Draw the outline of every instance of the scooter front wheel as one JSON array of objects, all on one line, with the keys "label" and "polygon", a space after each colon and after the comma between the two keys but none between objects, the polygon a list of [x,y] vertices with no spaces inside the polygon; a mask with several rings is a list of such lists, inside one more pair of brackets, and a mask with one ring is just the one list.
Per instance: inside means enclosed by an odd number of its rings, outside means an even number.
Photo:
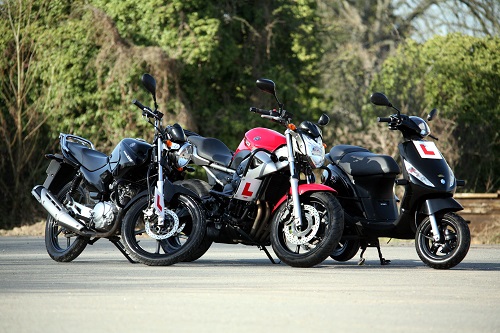
[{"label": "scooter front wheel", "polygon": [[338,244],[343,231],[344,223],[342,207],[333,194],[326,192],[316,192],[311,194],[307,194],[300,197],[302,216],[302,226],[296,226],[293,216],[293,207],[286,202],[281,205],[275,213],[272,220],[271,237],[272,248],[281,261],[293,267],[311,267],[321,263],[329,256]]},{"label": "scooter front wheel", "polygon": [[460,216],[454,213],[448,213],[441,217],[436,217],[441,238],[440,242],[434,241],[430,220],[427,216],[419,226],[416,231],[415,244],[417,253],[422,261],[429,266],[436,269],[449,269],[459,264],[464,259],[468,252],[471,240],[469,228],[465,220]]}]

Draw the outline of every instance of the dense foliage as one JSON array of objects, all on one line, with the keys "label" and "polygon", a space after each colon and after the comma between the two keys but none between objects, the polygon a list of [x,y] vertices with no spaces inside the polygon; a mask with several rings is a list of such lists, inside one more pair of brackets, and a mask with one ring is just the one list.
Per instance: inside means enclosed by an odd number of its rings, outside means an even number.
[{"label": "dense foliage", "polygon": [[[263,76],[277,82],[279,96],[297,120],[314,120],[325,110],[334,120],[327,130],[328,142],[357,143],[378,150],[388,147],[375,144],[392,138],[377,129],[370,120],[374,109],[366,104],[370,89],[381,88],[396,102],[419,111],[434,105],[443,111],[440,118],[451,121],[440,127],[444,133],[451,125],[454,132],[439,143],[449,147],[458,147],[460,152],[450,158],[461,177],[473,180],[467,190],[495,190],[499,183],[498,158],[499,38],[474,38],[455,34],[421,44],[406,39],[411,35],[411,23],[396,14],[390,3],[350,2],[331,0],[224,1],[208,0],[144,0],[139,3],[133,0],[9,0],[0,2],[0,142],[0,229],[33,222],[34,202],[29,193],[33,185],[42,181],[47,161],[42,158],[45,153],[57,151],[59,132],[68,132],[88,138],[106,153],[124,136],[151,138],[151,131],[130,102],[135,98],[149,105],[152,101],[140,84],[141,73],[149,72],[157,78],[160,109],[166,112],[166,122],[176,122],[203,135],[219,137],[233,150],[245,131],[253,126],[274,126],[247,111],[250,106],[275,108],[275,100],[255,88],[255,80]],[[485,160],[478,168],[470,161],[478,154]],[[481,136],[466,134],[481,127]],[[397,32],[392,22],[400,26]]]}]

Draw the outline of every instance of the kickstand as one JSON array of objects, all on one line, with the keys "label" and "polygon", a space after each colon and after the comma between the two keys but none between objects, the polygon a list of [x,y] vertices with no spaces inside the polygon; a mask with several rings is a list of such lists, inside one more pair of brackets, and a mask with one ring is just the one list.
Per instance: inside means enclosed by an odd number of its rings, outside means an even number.
[{"label": "kickstand", "polygon": [[271,262],[273,264],[278,264],[281,262],[276,262],[272,257],[266,247],[262,245],[254,240],[245,232],[240,228],[236,226],[237,227],[234,227],[238,232],[248,240],[259,248],[259,250],[264,251],[268,258]]},{"label": "kickstand", "polygon": [[274,264],[280,264],[281,261],[276,262],[272,257],[266,247],[261,245],[258,245],[259,250],[264,251],[267,256],[273,265]]},{"label": "kickstand", "polygon": [[360,257],[360,258],[358,262],[358,265],[364,265],[366,259],[364,258],[363,257],[363,256],[365,252],[367,247],[367,243],[363,241],[362,240],[361,246],[362,252],[361,250]]},{"label": "kickstand", "polygon": [[382,257],[382,253],[381,252],[379,240],[377,238],[375,245],[376,243],[376,248],[377,248],[380,261],[380,264],[383,265],[388,265],[390,262],[390,260],[386,260],[386,259]]},{"label": "kickstand", "polygon": [[380,244],[378,239],[376,239],[376,240],[372,242],[364,241],[361,242],[361,249],[362,249],[358,263],[358,265],[363,265],[365,262],[365,258],[363,258],[364,253],[369,245],[371,247],[376,247],[378,252],[380,263],[382,265],[388,265],[390,262],[390,260],[386,260],[382,255],[380,247]]},{"label": "kickstand", "polygon": [[117,236],[112,236],[114,237],[110,237],[109,239],[116,247],[127,259],[130,263],[138,263],[132,259],[126,251],[125,247],[124,246],[121,242],[119,237]]}]

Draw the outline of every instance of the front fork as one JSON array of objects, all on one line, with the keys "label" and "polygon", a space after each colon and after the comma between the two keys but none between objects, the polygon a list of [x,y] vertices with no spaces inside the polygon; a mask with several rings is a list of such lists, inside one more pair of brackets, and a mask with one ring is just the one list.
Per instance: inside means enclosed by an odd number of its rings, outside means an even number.
[{"label": "front fork", "polygon": [[163,148],[163,143],[160,137],[158,137],[157,148],[157,155],[156,157],[158,165],[158,177],[157,184],[155,188],[155,198],[154,200],[156,213],[158,217],[158,223],[157,221],[158,226],[163,226],[165,218],[163,187],[164,189],[163,173],[163,169],[161,163],[161,159]]},{"label": "front fork", "polygon": [[[436,218],[434,213],[431,213],[428,215],[431,225],[433,236],[434,241],[439,242],[441,239],[439,229]],[[427,209],[430,213],[431,210],[430,206],[429,201],[426,202]]]},{"label": "front fork", "polygon": [[291,133],[288,128],[285,133],[286,140],[287,144],[288,154],[288,159],[290,171],[290,180],[292,199],[293,204],[294,220],[295,226],[298,228],[302,227],[302,219],[301,208],[300,204],[298,186],[299,180],[299,176],[296,169],[292,138]]}]

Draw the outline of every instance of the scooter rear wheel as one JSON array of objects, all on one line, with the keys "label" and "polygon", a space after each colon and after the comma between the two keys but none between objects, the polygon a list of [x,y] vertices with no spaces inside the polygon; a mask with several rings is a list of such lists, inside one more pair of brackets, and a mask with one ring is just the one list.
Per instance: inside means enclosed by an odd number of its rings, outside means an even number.
[{"label": "scooter rear wheel", "polygon": [[333,259],[340,262],[344,262],[350,260],[356,255],[360,248],[360,241],[357,239],[349,239],[347,240],[341,240],[330,256]]},{"label": "scooter rear wheel", "polygon": [[471,240],[469,228],[465,220],[460,216],[454,213],[448,213],[441,217],[436,217],[441,237],[441,241],[437,242],[433,239],[432,229],[430,221],[428,217],[424,219],[417,229],[415,239],[415,244],[417,253],[422,261],[429,266],[436,269],[449,269],[459,264],[464,259],[468,252]]}]

